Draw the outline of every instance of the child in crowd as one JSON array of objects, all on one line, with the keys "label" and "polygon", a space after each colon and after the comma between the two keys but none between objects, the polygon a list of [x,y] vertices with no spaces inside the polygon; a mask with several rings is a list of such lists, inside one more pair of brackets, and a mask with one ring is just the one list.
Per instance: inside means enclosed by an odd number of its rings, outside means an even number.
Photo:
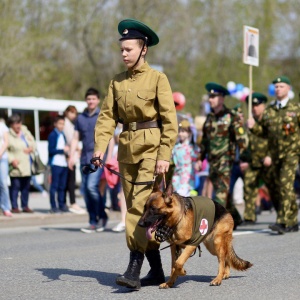
[{"label": "child in crowd", "polygon": [[[59,115],[55,118],[54,125],[54,130],[49,134],[48,141],[49,164],[51,168],[52,179],[50,187],[50,197],[51,213],[68,212],[68,209],[65,203],[65,193],[67,182],[68,173],[67,160],[67,155],[69,148],[66,143],[66,138],[63,132],[65,122],[64,117]],[[57,192],[58,207],[56,204],[55,198]]]},{"label": "child in crowd", "polygon": [[172,183],[174,191],[175,191],[182,196],[191,196],[191,191],[195,189],[195,167],[194,165],[197,159],[198,152],[193,140],[191,126],[189,120],[183,119],[179,124],[179,132],[178,136],[179,140],[177,144],[174,147],[172,155],[175,167],[174,172],[172,178]]}]

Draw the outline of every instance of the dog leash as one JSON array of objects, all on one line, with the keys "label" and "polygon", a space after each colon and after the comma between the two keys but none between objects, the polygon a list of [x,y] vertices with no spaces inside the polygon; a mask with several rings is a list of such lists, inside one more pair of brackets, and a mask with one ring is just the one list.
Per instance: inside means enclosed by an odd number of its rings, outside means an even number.
[{"label": "dog leash", "polygon": [[[193,254],[189,256],[192,257],[196,254],[197,249],[198,247],[199,253],[199,257],[201,257],[201,253],[202,251],[200,245],[198,245],[196,249],[195,249]],[[175,244],[173,242],[171,245],[170,243],[167,247],[166,245],[165,247],[160,249],[160,251],[164,250],[172,246],[173,245]]]},{"label": "dog leash", "polygon": [[[102,165],[108,170],[112,173],[116,175],[130,183],[134,185],[151,185],[154,183],[157,176],[155,174],[152,181],[137,182],[131,181],[126,178],[120,173],[112,169],[106,165],[100,157],[95,157],[91,159],[90,162],[92,165],[95,161],[99,161],[101,165]],[[82,169],[82,171],[86,174],[92,173],[97,171],[98,167],[99,166],[94,166],[94,168],[92,168],[88,165],[85,165]]]}]

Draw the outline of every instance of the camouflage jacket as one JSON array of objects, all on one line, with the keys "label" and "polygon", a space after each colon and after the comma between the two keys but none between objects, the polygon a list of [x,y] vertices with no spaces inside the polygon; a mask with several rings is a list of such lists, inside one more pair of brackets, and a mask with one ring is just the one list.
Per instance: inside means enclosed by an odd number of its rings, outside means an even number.
[{"label": "camouflage jacket", "polygon": [[261,121],[254,126],[251,131],[255,134],[262,137],[267,138],[268,142],[268,146],[270,155],[274,161],[290,156],[296,156],[300,154],[300,106],[296,103],[290,100],[289,100],[286,106],[280,109],[276,108],[276,102],[271,103],[265,110]]},{"label": "camouflage jacket", "polygon": [[268,140],[265,138],[260,137],[253,134],[253,133],[249,132],[248,134],[249,142],[248,148],[240,155],[240,160],[244,162],[248,162],[254,168],[261,168],[263,165],[263,159],[267,156],[269,156],[268,149]]},{"label": "camouflage jacket", "polygon": [[247,148],[248,144],[248,139],[247,134],[244,128],[242,121],[238,115],[226,107],[224,106],[223,110],[217,114],[209,113],[204,124],[203,129],[203,137],[200,145],[201,151],[200,155],[200,159],[203,160],[207,157],[209,162],[216,160],[218,160],[225,155],[230,157],[232,159],[234,158],[236,145],[238,145],[241,153]]}]

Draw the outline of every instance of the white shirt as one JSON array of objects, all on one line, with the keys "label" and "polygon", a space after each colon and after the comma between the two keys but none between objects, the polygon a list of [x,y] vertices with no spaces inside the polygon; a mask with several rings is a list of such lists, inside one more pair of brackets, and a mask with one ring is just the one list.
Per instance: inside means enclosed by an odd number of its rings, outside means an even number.
[{"label": "white shirt", "polygon": [[[63,167],[67,167],[67,160],[65,154],[55,154],[53,158],[52,165]],[[57,143],[56,149],[64,149],[65,145],[66,145],[64,137],[62,133],[61,133],[58,138]]]},{"label": "white shirt", "polygon": [[276,103],[276,107],[279,108],[279,104],[281,104],[281,108],[285,107],[287,104],[289,100],[288,96],[287,98],[285,98],[281,100],[277,100]]}]

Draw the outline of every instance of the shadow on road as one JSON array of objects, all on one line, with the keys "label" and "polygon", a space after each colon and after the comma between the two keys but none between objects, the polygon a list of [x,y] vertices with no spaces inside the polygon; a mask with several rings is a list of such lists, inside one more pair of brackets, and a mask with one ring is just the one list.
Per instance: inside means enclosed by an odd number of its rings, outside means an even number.
[{"label": "shadow on road", "polygon": [[[183,277],[179,277],[176,283],[180,284],[186,282],[190,281],[201,282],[205,283],[205,282],[209,283],[217,276],[197,275],[187,275]],[[247,276],[241,275],[239,276],[230,276],[230,278],[222,281],[224,282],[227,280],[235,279],[245,277]]]},{"label": "shadow on road", "polygon": [[42,275],[48,278],[48,280],[43,282],[50,282],[58,280],[60,280],[65,281],[59,277],[66,275],[80,277],[96,279],[97,280],[99,284],[110,286],[113,286],[116,278],[118,274],[98,271],[86,270],[74,270],[70,269],[50,268],[40,268],[36,270],[42,273]]},{"label": "shadow on road", "polygon": [[[115,289],[112,293],[118,294],[119,293],[130,293],[136,291],[124,287],[120,287],[115,284],[115,279],[120,274],[88,270],[78,270],[55,268],[39,268],[35,269],[48,279],[42,282],[46,283],[58,280],[61,281],[67,281],[59,277],[66,275],[77,277],[96,279],[98,283],[102,285],[109,286]],[[209,283],[212,281],[215,276],[195,275],[188,275],[183,277],[179,277],[175,284],[174,288],[179,288],[180,285],[186,283],[190,281]],[[245,276],[233,276],[229,279],[239,278]],[[166,281],[168,278],[166,276]],[[87,280],[82,280],[85,282]]]},{"label": "shadow on road", "polygon": [[46,231],[65,231],[76,232],[80,232],[80,228],[66,227],[42,227],[39,229]]},{"label": "shadow on road", "polygon": [[[70,269],[50,268],[38,268],[37,271],[41,272],[43,276],[47,277],[48,280],[43,281],[43,283],[46,283],[58,280],[61,281],[68,281],[60,278],[60,277],[65,275],[88,278],[96,279],[99,284],[112,287],[115,290],[111,293],[122,294],[129,293],[137,291],[123,287],[118,286],[115,282],[116,278],[119,274],[88,270],[74,270]],[[84,279],[83,282],[87,282]]]}]

